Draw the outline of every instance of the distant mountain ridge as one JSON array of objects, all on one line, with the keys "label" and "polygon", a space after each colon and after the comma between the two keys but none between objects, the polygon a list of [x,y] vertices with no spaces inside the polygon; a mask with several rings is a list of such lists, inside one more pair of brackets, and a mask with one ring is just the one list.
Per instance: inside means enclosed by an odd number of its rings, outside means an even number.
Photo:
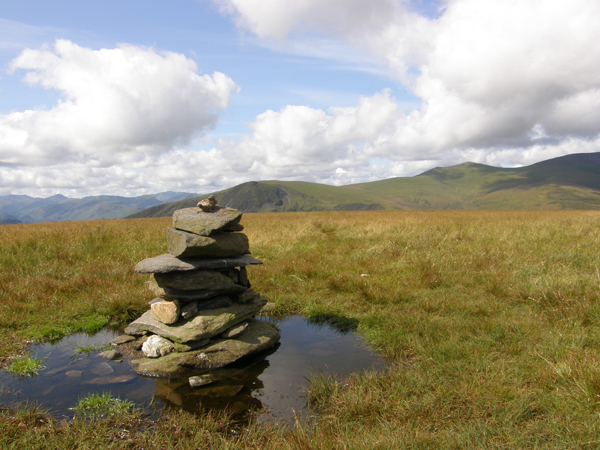
[{"label": "distant mountain ridge", "polygon": [[[215,193],[220,204],[238,209],[245,213],[260,212],[372,210],[492,209],[521,210],[600,209],[600,152],[567,155],[519,168],[502,168],[469,162],[443,168],[435,168],[413,177],[401,177],[344,186],[334,186],[298,181],[251,181]],[[203,196],[191,193],[164,192],[158,194],[135,197],[125,197],[104,195],[72,199],[59,194],[45,199],[19,195],[0,196],[0,224],[121,218],[167,217],[177,209],[194,206]]]},{"label": "distant mountain ridge", "polygon": [[175,192],[165,192],[157,194],[134,197],[109,196],[107,195],[91,196],[80,199],[68,198],[62,195],[57,195],[47,198],[36,198],[23,195],[10,195],[0,196],[0,224],[10,224],[40,222],[54,222],[74,220],[85,220],[122,218],[145,209],[168,202],[180,201],[189,198],[195,198],[199,194]]},{"label": "distant mountain ridge", "polygon": [[[569,154],[520,168],[502,168],[469,162],[443,168],[434,168],[414,177],[402,177],[344,186],[333,186],[306,182],[270,181],[248,182],[225,190],[214,192],[220,205],[233,207],[246,213],[257,212],[365,210],[408,210],[461,209],[484,210],[488,209],[523,210],[600,209],[600,153]],[[177,209],[194,206],[202,197],[154,206],[127,217],[134,218],[170,216]]]}]

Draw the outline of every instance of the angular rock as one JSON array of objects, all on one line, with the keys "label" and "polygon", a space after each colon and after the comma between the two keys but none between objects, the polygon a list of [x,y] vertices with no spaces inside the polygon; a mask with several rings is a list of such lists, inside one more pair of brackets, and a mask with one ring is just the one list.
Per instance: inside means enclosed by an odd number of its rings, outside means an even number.
[{"label": "angular rock", "polygon": [[197,207],[201,209],[202,211],[207,212],[211,212],[217,204],[217,201],[215,196],[211,194],[207,197],[199,202],[198,201]]},{"label": "angular rock", "polygon": [[216,206],[209,212],[202,211],[200,208],[187,208],[176,210],[173,214],[173,227],[175,228],[202,236],[209,236],[212,232],[227,228],[239,223],[242,216],[241,212],[235,209],[220,206]]},{"label": "angular rock", "polygon": [[202,314],[190,320],[181,320],[174,325],[167,325],[155,320],[149,310],[125,329],[125,333],[135,335],[147,331],[164,337],[176,343],[185,343],[213,337],[223,332],[229,328],[256,315],[267,301],[261,297],[245,304],[235,303],[228,307],[209,310],[204,310]]},{"label": "angular rock", "polygon": [[147,281],[146,285],[154,295],[166,300],[178,300],[181,302],[188,302],[196,300],[204,300],[223,295],[234,294],[244,291],[244,287],[233,284],[230,289],[218,291],[202,290],[194,290],[188,291],[175,289],[164,287],[165,288],[160,287],[153,281]]},{"label": "angular rock", "polygon": [[229,268],[226,270],[221,271],[222,274],[232,280],[235,284],[239,284],[239,270],[234,268]]},{"label": "angular rock", "polygon": [[194,316],[195,316],[198,311],[197,306],[198,302],[196,301],[192,301],[194,302],[187,303],[182,306],[181,309],[180,313],[182,318],[186,319],[190,319]]},{"label": "angular rock", "polygon": [[246,290],[237,296],[236,300],[241,303],[245,303],[261,297],[261,295],[253,290],[249,289],[246,289]]},{"label": "angular rock", "polygon": [[135,266],[135,273],[167,273],[175,271],[183,271],[205,269],[220,269],[232,267],[243,267],[249,265],[257,265],[262,264],[262,262],[248,255],[243,255],[224,258],[178,258],[170,254],[164,254],[156,257],[144,259]]},{"label": "angular rock", "polygon": [[151,312],[154,318],[160,322],[168,325],[176,323],[180,317],[180,305],[178,300],[168,301],[162,301],[151,303]]},{"label": "angular rock", "polygon": [[243,322],[232,327],[220,334],[220,337],[224,339],[229,339],[237,337],[243,333],[248,328],[249,324],[248,322]]},{"label": "angular rock", "polygon": [[198,311],[196,315],[201,315],[207,310],[221,308],[225,308],[230,306],[234,303],[229,297],[225,296],[221,296],[213,298],[207,300],[197,301],[197,307]]},{"label": "angular rock", "polygon": [[174,228],[167,228],[167,249],[169,253],[176,257],[198,257],[209,258],[228,257],[241,255],[249,253],[249,244],[247,236],[241,233],[213,232],[212,236],[201,236]]},{"label": "angular rock", "polygon": [[156,282],[162,288],[166,287],[174,289],[185,290],[210,290],[214,291],[230,289],[235,284],[233,280],[217,271],[203,270],[196,270],[194,271],[179,271],[162,274],[157,273],[153,275]]},{"label": "angular rock", "polygon": [[238,279],[238,283],[243,286],[249,288],[250,284],[248,278],[247,271],[246,267],[240,267],[239,272]]},{"label": "angular rock", "polygon": [[187,368],[202,369],[211,369],[223,367],[245,356],[270,348],[278,342],[280,335],[276,329],[258,320],[250,320],[248,329],[238,339],[217,340],[213,343],[199,350],[183,353],[172,353],[158,359],[143,358],[130,361],[136,373],[146,376],[169,376],[180,372]]},{"label": "angular rock", "polygon": [[244,230],[244,226],[238,223],[229,227],[222,229],[219,231],[236,232],[242,231]]},{"label": "angular rock", "polygon": [[190,319],[202,313],[202,311],[211,309],[224,308],[231,306],[234,303],[231,299],[225,296],[219,296],[208,300],[198,301],[191,302],[184,305],[181,310],[181,316],[185,319]]},{"label": "angular rock", "polygon": [[151,335],[148,339],[142,346],[142,351],[146,357],[151,358],[156,358],[167,355],[173,351],[174,347],[173,343],[166,339],[160,336],[156,335]]},{"label": "angular rock", "polygon": [[121,357],[121,353],[115,350],[107,350],[109,351],[105,351],[98,354],[99,357],[110,360],[115,360]]},{"label": "angular rock", "polygon": [[204,347],[210,342],[210,339],[206,338],[208,339],[204,339],[196,341],[190,341],[184,344],[177,343],[173,343],[174,348],[176,352],[186,352]]},{"label": "angular rock", "polygon": [[129,335],[122,335],[117,337],[110,341],[111,346],[116,346],[130,342],[135,340],[135,338]]}]

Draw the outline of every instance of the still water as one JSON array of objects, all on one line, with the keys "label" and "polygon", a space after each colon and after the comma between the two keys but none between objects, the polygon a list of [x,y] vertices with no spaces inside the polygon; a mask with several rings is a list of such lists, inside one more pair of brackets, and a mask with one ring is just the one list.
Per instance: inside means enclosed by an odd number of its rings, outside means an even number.
[{"label": "still water", "polygon": [[41,405],[56,417],[73,417],[72,407],[86,394],[109,392],[114,396],[129,400],[148,411],[169,407],[182,408],[191,412],[198,412],[214,408],[226,408],[241,416],[256,414],[257,420],[292,424],[296,414],[305,418],[309,415],[306,392],[311,374],[322,372],[342,378],[351,373],[369,369],[384,370],[385,362],[375,354],[352,332],[341,332],[327,324],[316,324],[298,316],[277,319],[267,319],[278,327],[281,333],[280,345],[266,352],[226,367],[227,379],[195,389],[189,388],[188,379],[194,372],[175,378],[148,378],[135,375],[128,362],[107,361],[98,357],[96,352],[86,355],[76,355],[75,347],[94,346],[109,343],[119,332],[104,330],[92,336],[81,334],[72,335],[52,344],[41,344],[30,347],[30,354],[44,359],[45,368],[37,376],[26,378],[0,372],[0,405],[7,405],[25,401]]}]

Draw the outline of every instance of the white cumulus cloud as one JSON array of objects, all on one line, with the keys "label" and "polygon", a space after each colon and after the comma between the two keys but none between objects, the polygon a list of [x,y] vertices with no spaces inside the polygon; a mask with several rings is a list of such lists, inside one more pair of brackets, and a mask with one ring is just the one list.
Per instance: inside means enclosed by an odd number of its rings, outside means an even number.
[{"label": "white cumulus cloud", "polygon": [[[421,107],[407,114],[386,114],[388,123],[364,137],[363,155],[390,160],[388,174],[399,174],[398,167],[405,167],[403,174],[412,174],[409,167],[419,167],[455,163],[474,158],[481,162],[499,161],[504,164],[529,163],[581,149],[600,151],[594,144],[600,133],[600,33],[596,18],[600,17],[600,3],[594,0],[448,0],[435,19],[420,15],[409,1],[389,0],[302,0],[291,4],[285,0],[213,0],[242,27],[264,39],[298,38],[307,30],[320,32],[329,39],[333,36],[381,59],[394,71],[398,83],[422,100]],[[322,149],[336,154],[336,148],[327,149],[327,133],[320,133]],[[302,132],[305,125],[299,121],[298,130],[287,133]]]},{"label": "white cumulus cloud", "polygon": [[[420,107],[407,111],[405,98],[396,99],[388,89],[358,98],[355,106],[319,109],[304,105],[289,105],[257,115],[248,125],[249,133],[236,141],[215,138],[214,148],[204,152],[194,148],[195,139],[213,127],[238,86],[223,73],[200,74],[194,62],[182,55],[124,44],[114,49],[91,50],[61,39],[51,47],[24,50],[10,67],[32,85],[59,91],[62,100],[51,108],[0,114],[0,185],[45,193],[66,192],[139,194],[167,190],[207,192],[251,180],[268,179],[305,180],[339,185],[418,173],[433,167],[473,161],[494,165],[524,165],[570,153],[600,151],[600,26],[600,1],[588,0],[443,0],[435,18],[419,13],[420,0],[212,0],[239,26],[273,49],[273,41],[292,53],[358,64],[378,60],[394,85],[420,100]],[[356,58],[345,53],[350,47],[356,49]],[[344,50],[337,60],[327,55],[339,52]],[[322,37],[323,46],[311,51]]]},{"label": "white cumulus cloud", "polygon": [[195,63],[180,54],[165,52],[158,53],[151,49],[125,45],[112,49],[91,50],[65,40],[57,40],[52,48],[45,47],[38,50],[26,49],[11,64],[11,71],[26,70],[24,81],[31,85],[59,91],[62,97],[58,104],[47,110],[30,110],[0,115],[0,166],[32,166],[77,163],[102,167],[130,163],[146,155],[158,155],[174,148],[187,145],[193,137],[215,126],[219,112],[228,106],[230,96],[238,90],[237,85],[226,75],[216,72],[212,76],[199,74]]}]

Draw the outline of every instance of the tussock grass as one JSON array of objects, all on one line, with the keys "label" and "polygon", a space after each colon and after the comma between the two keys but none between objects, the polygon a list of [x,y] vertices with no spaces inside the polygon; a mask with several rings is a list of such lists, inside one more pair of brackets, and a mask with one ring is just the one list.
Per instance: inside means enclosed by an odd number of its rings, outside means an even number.
[{"label": "tussock grass", "polygon": [[25,354],[13,360],[8,366],[8,371],[16,375],[26,377],[31,377],[38,374],[42,370],[46,368],[43,364],[43,360],[34,356],[27,354]]},{"label": "tussock grass", "polygon": [[77,404],[73,409],[80,416],[87,419],[94,420],[112,416],[121,416],[131,414],[134,409],[134,404],[127,400],[122,400],[112,396],[110,393],[106,392],[101,394],[93,393],[80,399]]},{"label": "tussock grass", "polygon": [[0,357],[0,361],[22,349],[26,342],[57,339],[77,331],[94,332],[112,322],[122,322],[135,317],[145,309],[144,301],[149,297],[143,286],[145,280],[132,272],[133,265],[141,259],[164,252],[164,232],[169,219],[151,221],[131,220],[113,220],[0,226]]},{"label": "tussock grass", "polygon": [[[129,425],[128,438],[137,443],[122,448],[139,448],[152,437],[160,448],[297,448],[306,449],[367,448],[597,448],[600,444],[600,214],[593,212],[436,212],[372,212],[245,214],[243,219],[254,256],[265,263],[249,269],[253,287],[278,305],[269,314],[297,314],[354,328],[390,360],[390,369],[386,374],[361,373],[341,382],[323,376],[313,379],[310,397],[320,416],[315,422],[299,423],[292,431],[253,425],[233,429],[226,417],[211,415],[199,418],[184,412],[165,411],[165,418],[150,430]],[[0,226],[0,341],[5,344],[3,356],[14,355],[28,340],[46,338],[111,322],[123,322],[145,310],[151,295],[143,289],[144,277],[133,275],[133,265],[141,259],[165,252],[164,233],[169,219],[136,220]],[[3,423],[13,412],[2,412],[0,435],[13,433],[12,442],[36,442],[36,428],[47,438],[60,432],[46,424],[25,431]],[[119,448],[114,424],[104,430],[106,441]],[[70,436],[79,425],[71,423],[60,431]]]}]

